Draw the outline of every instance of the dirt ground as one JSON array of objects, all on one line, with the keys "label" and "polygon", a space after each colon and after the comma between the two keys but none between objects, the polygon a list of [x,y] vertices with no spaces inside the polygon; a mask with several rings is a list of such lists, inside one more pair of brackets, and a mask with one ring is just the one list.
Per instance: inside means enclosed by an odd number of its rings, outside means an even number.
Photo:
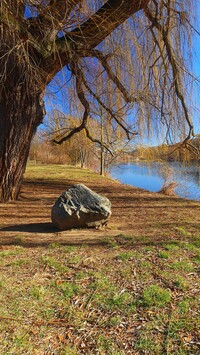
[{"label": "dirt ground", "polygon": [[[96,179],[88,181],[87,175],[84,177],[82,176],[80,181],[76,178],[66,179],[43,179],[27,178],[24,182],[21,197],[19,201],[5,204],[0,204],[0,246],[13,245],[21,243],[25,246],[43,246],[56,242],[63,244],[96,244],[103,243],[106,237],[117,237],[119,240],[121,234],[134,236],[136,244],[150,241],[154,243],[185,237],[189,238],[200,233],[200,202],[174,197],[170,197],[157,193],[153,193],[126,185],[121,184],[108,178],[102,179]],[[102,194],[109,198],[112,204],[112,216],[107,227],[101,230],[87,229],[64,231],[61,232],[54,227],[51,222],[51,207],[60,194],[72,185],[81,181],[98,193]]]}]

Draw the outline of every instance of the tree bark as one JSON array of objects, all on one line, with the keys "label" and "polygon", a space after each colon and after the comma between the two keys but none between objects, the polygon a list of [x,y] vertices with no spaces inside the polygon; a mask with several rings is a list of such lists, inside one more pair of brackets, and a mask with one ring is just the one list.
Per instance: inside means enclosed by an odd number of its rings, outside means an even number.
[{"label": "tree bark", "polygon": [[8,92],[0,98],[0,202],[6,202],[12,200],[16,200],[19,196],[30,148],[30,144],[38,126],[42,121],[44,114],[42,95],[33,91],[32,88],[24,88],[23,85],[19,85],[12,92]]}]

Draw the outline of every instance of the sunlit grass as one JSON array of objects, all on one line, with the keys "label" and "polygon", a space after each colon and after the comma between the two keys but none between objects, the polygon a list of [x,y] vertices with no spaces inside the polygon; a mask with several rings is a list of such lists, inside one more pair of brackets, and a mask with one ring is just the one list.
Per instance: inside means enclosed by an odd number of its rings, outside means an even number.
[{"label": "sunlit grass", "polygon": [[[17,246],[0,253],[1,267],[6,267],[4,277],[0,276],[0,312],[5,319],[1,320],[0,329],[3,339],[0,350],[9,353],[28,353],[33,354],[38,343],[40,351],[45,353],[49,346],[60,354],[64,353],[81,354],[83,349],[75,346],[77,336],[89,343],[92,349],[88,354],[104,352],[108,354],[123,354],[124,342],[128,341],[129,346],[135,351],[143,352],[148,351],[153,354],[163,354],[165,328],[168,329],[167,345],[169,352],[181,353],[187,346],[181,339],[189,333],[193,334],[191,339],[195,339],[197,323],[197,311],[198,305],[193,294],[193,281],[196,285],[196,275],[188,276],[188,262],[191,266],[193,255],[183,249],[171,249],[167,251],[168,258],[164,257],[167,249],[154,246],[147,253],[145,245],[136,251],[130,247],[126,249],[122,246],[114,249],[107,245],[93,249],[92,255],[89,247],[69,247],[58,245],[52,245],[44,249],[26,250]],[[177,252],[182,259],[182,264],[172,263],[173,267],[169,273],[171,261]],[[135,330],[132,336],[134,340],[130,344],[127,330],[130,326]],[[153,343],[155,329],[159,329],[158,335]],[[190,344],[188,349],[194,348],[195,355],[196,344]],[[187,298],[182,297],[185,290],[187,290]],[[13,325],[12,336],[10,332],[11,322]],[[11,273],[12,277],[5,277]]]},{"label": "sunlit grass", "polygon": [[45,164],[33,165],[29,163],[27,166],[25,176],[26,179],[33,179],[49,181],[58,180],[62,181],[63,180],[68,180],[66,181],[72,180],[79,182],[87,183],[91,181],[97,181],[101,182],[103,178],[105,180],[106,179],[111,180],[108,178],[103,177],[96,173],[88,169],[84,169],[66,165],[54,165],[50,164],[46,165]]}]

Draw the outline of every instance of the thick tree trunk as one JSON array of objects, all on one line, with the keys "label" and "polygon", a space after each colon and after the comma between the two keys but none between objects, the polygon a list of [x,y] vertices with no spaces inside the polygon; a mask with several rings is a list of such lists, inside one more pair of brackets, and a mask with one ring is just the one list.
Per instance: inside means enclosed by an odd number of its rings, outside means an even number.
[{"label": "thick tree trunk", "polygon": [[16,89],[12,90],[12,93],[7,92],[6,97],[1,97],[0,100],[0,202],[6,202],[10,200],[16,200],[19,196],[25,169],[29,153],[31,141],[35,133],[38,126],[42,121],[44,114],[43,105],[43,101],[40,94],[34,92],[23,87],[23,85],[19,85]]}]

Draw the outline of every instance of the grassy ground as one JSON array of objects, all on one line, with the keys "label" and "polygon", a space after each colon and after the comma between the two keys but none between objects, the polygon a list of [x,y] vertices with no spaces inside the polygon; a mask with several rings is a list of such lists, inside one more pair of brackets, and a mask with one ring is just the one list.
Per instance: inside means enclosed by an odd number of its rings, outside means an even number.
[{"label": "grassy ground", "polygon": [[[22,199],[16,203],[0,204],[0,354],[110,354],[114,355],[131,354],[199,354],[200,345],[199,332],[199,298],[200,224],[200,203],[148,192],[123,185],[85,170],[59,166],[29,166],[22,193]],[[107,228],[102,230],[77,230],[58,232],[50,223],[50,212],[52,204],[60,193],[72,184],[82,182],[96,191],[104,194],[111,199],[113,215]]]}]

